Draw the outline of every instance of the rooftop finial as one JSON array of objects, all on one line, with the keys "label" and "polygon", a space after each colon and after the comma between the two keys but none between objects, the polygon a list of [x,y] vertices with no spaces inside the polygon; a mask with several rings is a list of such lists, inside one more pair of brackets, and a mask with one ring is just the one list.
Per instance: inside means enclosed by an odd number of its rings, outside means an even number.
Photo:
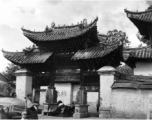
[{"label": "rooftop finial", "polygon": [[87,26],[87,19],[83,19],[83,25],[86,26]]},{"label": "rooftop finial", "polygon": [[49,30],[48,26],[46,26],[45,31],[48,31]]},{"label": "rooftop finial", "polygon": [[96,16],[96,20],[98,20],[98,16]]},{"label": "rooftop finial", "polygon": [[52,28],[56,27],[55,26],[55,22],[52,22],[51,27]]},{"label": "rooftop finial", "polygon": [[147,10],[151,10],[152,9],[152,5],[150,5],[147,9]]}]

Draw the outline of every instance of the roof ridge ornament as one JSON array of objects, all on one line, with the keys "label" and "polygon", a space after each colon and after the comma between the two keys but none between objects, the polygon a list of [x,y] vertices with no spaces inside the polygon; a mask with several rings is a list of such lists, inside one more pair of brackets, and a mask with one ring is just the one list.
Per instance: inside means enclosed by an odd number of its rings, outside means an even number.
[{"label": "roof ridge ornament", "polygon": [[83,26],[86,27],[87,25],[87,19],[85,19],[87,18],[83,19]]},{"label": "roof ridge ornament", "polygon": [[51,27],[51,28],[55,28],[55,22],[52,22]]},{"label": "roof ridge ornament", "polygon": [[45,31],[48,31],[49,29],[48,25],[47,27],[46,25]]}]

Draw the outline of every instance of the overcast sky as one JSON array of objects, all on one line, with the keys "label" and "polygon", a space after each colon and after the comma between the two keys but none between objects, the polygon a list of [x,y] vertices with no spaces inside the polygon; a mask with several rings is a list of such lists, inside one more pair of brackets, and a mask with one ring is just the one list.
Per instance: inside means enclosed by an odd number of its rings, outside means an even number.
[{"label": "overcast sky", "polygon": [[[26,29],[38,31],[42,31],[45,29],[46,25],[51,26],[51,24],[54,20],[56,26],[65,24],[67,25],[76,24],[81,21],[85,18],[87,19],[88,23],[95,19],[98,15],[98,19],[97,28],[99,33],[106,34],[108,30],[112,30],[117,29],[126,32],[131,42],[131,47],[136,47],[140,44],[136,36],[136,34],[138,31],[136,27],[133,24],[127,17],[123,9],[134,11],[145,11],[152,1],[122,0],[117,0],[93,1],[95,0],[90,1],[84,0],[86,1],[79,0],[81,1],[63,1],[43,0],[0,0],[0,50],[4,49],[4,50],[9,51],[21,51],[23,48],[34,45],[23,35],[21,28],[23,25]],[[6,67],[9,62],[4,58],[1,51],[0,52],[0,72],[4,71]]]}]

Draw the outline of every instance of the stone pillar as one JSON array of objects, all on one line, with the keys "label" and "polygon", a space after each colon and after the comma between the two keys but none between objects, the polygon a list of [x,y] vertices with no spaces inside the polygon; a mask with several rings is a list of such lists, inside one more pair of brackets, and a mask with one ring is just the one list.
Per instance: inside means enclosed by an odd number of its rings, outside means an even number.
[{"label": "stone pillar", "polygon": [[44,116],[45,114],[49,115],[49,111],[50,111],[52,107],[51,106],[57,105],[57,92],[55,88],[56,87],[52,87],[50,88],[49,86],[46,92],[46,103],[44,103],[44,107],[42,113]]},{"label": "stone pillar", "polygon": [[49,86],[46,92],[46,103],[51,104],[57,103],[57,92],[55,88],[56,87],[51,87],[50,89]]},{"label": "stone pillar", "polygon": [[33,89],[33,97],[32,101],[35,103],[39,103],[40,101],[40,86],[35,86]]},{"label": "stone pillar", "polygon": [[84,74],[82,70],[81,69],[80,75],[81,73],[80,87],[78,92],[77,95],[76,100],[77,98],[77,104],[75,106],[75,113],[73,115],[74,118],[84,118],[88,117],[88,111],[87,98],[87,94],[84,88],[83,84],[84,78]]},{"label": "stone pillar", "polygon": [[101,97],[102,101],[100,101],[100,107],[99,114],[99,118],[109,118],[111,114],[111,108],[110,110],[111,106],[112,91],[111,87],[114,82],[114,75],[116,71],[115,68],[114,68],[110,66],[106,66],[98,70],[98,74],[100,75],[100,99]]},{"label": "stone pillar", "polygon": [[52,107],[51,106],[57,105],[57,92],[54,86],[55,76],[55,67],[56,67],[55,63],[56,65],[55,60],[55,52],[54,55],[52,57],[52,67],[50,73],[51,77],[50,78],[50,82],[48,88],[46,92],[46,101],[45,102],[47,103],[44,103],[44,108],[42,113],[44,116],[46,112],[49,116],[49,111],[50,111]]},{"label": "stone pillar", "polygon": [[32,93],[32,74],[29,70],[25,69],[21,69],[15,72],[16,78],[16,92],[17,98],[24,100],[26,99],[24,99],[28,93]]}]

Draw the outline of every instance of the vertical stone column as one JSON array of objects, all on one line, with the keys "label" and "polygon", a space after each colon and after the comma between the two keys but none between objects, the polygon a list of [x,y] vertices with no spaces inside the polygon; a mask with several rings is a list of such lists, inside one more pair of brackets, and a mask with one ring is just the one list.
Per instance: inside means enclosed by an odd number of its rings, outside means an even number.
[{"label": "vertical stone column", "polygon": [[40,86],[34,86],[33,91],[33,97],[32,101],[35,103],[39,103],[40,99]]},{"label": "vertical stone column", "polygon": [[81,78],[80,82],[80,86],[79,90],[77,94],[77,99],[76,97],[78,105],[77,103],[75,106],[75,113],[73,115],[74,118],[84,118],[88,117],[88,111],[87,98],[87,94],[85,90],[83,85],[84,79],[84,72],[82,69],[80,72]]},{"label": "vertical stone column", "polygon": [[28,93],[32,93],[32,74],[29,70],[25,69],[21,69],[15,72],[16,78],[16,92],[17,98],[24,100],[26,99],[24,99]]},{"label": "vertical stone column", "polygon": [[98,70],[98,74],[100,75],[100,97],[102,100],[100,103],[99,118],[109,118],[111,113],[110,114],[111,110],[111,105],[112,91],[111,87],[114,82],[114,75],[116,71],[115,68],[114,68],[110,66],[106,66]]},{"label": "vertical stone column", "polygon": [[50,76],[51,74],[50,78],[50,82],[48,88],[46,92],[46,103],[44,103],[44,106],[43,113],[41,114],[45,115],[43,114],[48,113],[49,116],[49,109],[51,109],[51,106],[57,105],[57,92],[54,86],[55,76],[55,68],[56,70],[55,66],[56,67],[55,63],[56,65],[55,60],[55,52],[54,55],[52,57],[52,68],[50,72]]}]

